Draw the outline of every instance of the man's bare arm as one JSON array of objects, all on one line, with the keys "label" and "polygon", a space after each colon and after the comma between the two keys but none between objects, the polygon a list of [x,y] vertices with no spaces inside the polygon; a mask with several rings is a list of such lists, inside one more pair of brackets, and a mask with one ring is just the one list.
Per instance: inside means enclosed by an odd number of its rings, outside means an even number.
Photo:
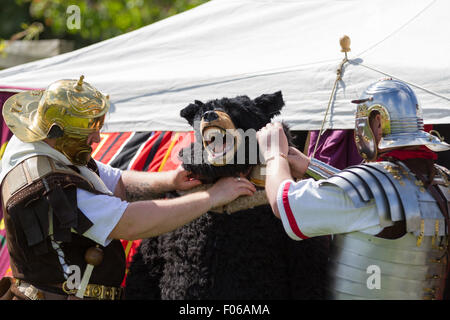
[{"label": "man's bare arm", "polygon": [[161,198],[164,192],[171,191],[168,181],[167,172],[148,172],[128,171],[124,171],[122,176],[122,180],[127,201],[132,202],[142,200],[148,200]]},{"label": "man's bare arm", "polygon": [[188,190],[202,183],[198,180],[193,180],[188,178],[189,173],[180,167],[175,170],[163,172],[143,172],[128,170],[123,172],[114,192],[114,195],[130,202],[145,200],[157,199],[163,197],[164,193],[175,190]]},{"label": "man's bare arm", "polygon": [[110,234],[108,238],[132,240],[146,238],[156,236],[173,230],[197,218],[208,211],[209,209],[223,205],[233,200],[242,195],[252,195],[256,190],[253,184],[241,177],[240,182],[234,178],[223,178],[217,182],[208,190],[189,194],[178,198],[166,200],[140,201],[130,203],[118,223]]},{"label": "man's bare arm", "polygon": [[289,148],[287,139],[281,123],[277,122],[268,124],[257,132],[257,137],[260,150],[263,154],[265,159],[271,159],[267,161],[265,187],[268,200],[276,217],[280,218],[280,214],[277,203],[277,194],[282,182],[286,180],[293,180],[292,171],[297,178],[301,178],[307,170],[310,159],[294,148]]},{"label": "man's bare arm", "polygon": [[278,209],[277,201],[277,197],[278,189],[283,181],[290,179],[292,179],[288,162],[285,158],[281,157],[277,157],[267,163],[266,172],[267,173],[265,186],[266,190],[266,194],[269,202],[276,217],[280,218],[280,213]]}]

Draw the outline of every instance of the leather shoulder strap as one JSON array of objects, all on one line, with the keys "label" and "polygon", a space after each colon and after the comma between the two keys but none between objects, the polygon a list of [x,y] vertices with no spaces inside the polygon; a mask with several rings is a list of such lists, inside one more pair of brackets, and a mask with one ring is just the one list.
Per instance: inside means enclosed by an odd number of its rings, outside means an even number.
[{"label": "leather shoulder strap", "polygon": [[64,188],[70,185],[74,185],[92,192],[98,193],[87,179],[69,167],[47,156],[34,156],[23,161],[10,171],[5,178],[2,185],[2,197],[3,205],[6,209],[13,204],[23,201],[30,197],[35,198],[33,195],[38,192],[48,192],[55,185],[59,185]]},{"label": "leather shoulder strap", "polygon": [[403,161],[422,183],[424,188],[428,190],[430,194],[435,200],[441,212],[445,219],[446,229],[447,234],[449,234],[450,225],[449,221],[450,207],[450,191],[448,169],[442,166],[435,164],[434,161],[426,159],[412,159],[411,161]]},{"label": "leather shoulder strap", "polygon": [[449,174],[447,168],[436,165],[436,169],[438,173],[435,177],[431,183],[429,187],[430,191],[435,199],[437,199],[439,205],[441,210],[445,216],[448,222],[450,213],[450,191]]}]

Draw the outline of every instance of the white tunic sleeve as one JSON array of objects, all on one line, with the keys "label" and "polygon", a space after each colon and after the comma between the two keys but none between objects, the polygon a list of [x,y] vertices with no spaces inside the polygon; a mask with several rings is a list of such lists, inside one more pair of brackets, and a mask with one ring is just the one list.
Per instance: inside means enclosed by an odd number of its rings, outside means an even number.
[{"label": "white tunic sleeve", "polygon": [[323,235],[328,235],[358,231],[375,234],[382,230],[379,224],[379,219],[374,201],[371,201],[367,206],[360,208],[355,208],[350,198],[340,189],[334,186],[328,185],[323,185],[319,186],[318,182],[313,179],[308,179],[297,182],[290,180],[283,181],[278,190],[277,199],[277,204],[283,225],[288,235],[295,240],[300,240]]},{"label": "white tunic sleeve", "polygon": [[124,201],[117,197],[105,195],[97,195],[82,189],[77,189],[77,199],[78,207],[93,224],[93,226],[82,235],[106,247],[111,241],[108,237],[111,232],[117,224],[128,206],[128,202]]},{"label": "white tunic sleeve", "polygon": [[95,161],[98,167],[99,171],[100,177],[106,186],[113,194],[118,181],[120,178],[122,174],[122,170],[110,166],[102,163],[98,161]]},{"label": "white tunic sleeve", "polygon": [[[108,239],[108,236],[117,224],[129,204],[117,197],[105,195],[97,195],[82,189],[77,188],[77,199],[78,207],[93,224],[91,228],[86,231],[83,235],[88,238],[104,246],[108,245],[112,239]],[[99,171],[100,177],[110,191],[113,192],[122,173],[122,171],[97,161],[96,161]]]}]

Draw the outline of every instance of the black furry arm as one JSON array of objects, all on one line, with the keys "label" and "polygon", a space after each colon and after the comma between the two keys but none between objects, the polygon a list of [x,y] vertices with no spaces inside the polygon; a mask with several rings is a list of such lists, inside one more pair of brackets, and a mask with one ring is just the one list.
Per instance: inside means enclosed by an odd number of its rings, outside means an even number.
[{"label": "black furry arm", "polygon": [[161,298],[160,282],[162,277],[165,264],[165,260],[158,250],[160,238],[158,237],[143,239],[138,249],[138,250],[133,257],[127,277],[125,289],[125,299],[132,300],[160,300]]}]

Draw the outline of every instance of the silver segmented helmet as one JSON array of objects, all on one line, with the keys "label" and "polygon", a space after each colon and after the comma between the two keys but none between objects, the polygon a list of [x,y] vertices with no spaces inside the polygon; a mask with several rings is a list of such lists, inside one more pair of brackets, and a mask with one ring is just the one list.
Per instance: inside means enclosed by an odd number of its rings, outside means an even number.
[{"label": "silver segmented helmet", "polygon": [[[415,94],[411,88],[403,82],[396,80],[381,80],[370,85],[364,92],[359,100],[352,101],[358,104],[357,108],[355,126],[355,140],[358,151],[363,158],[370,161],[376,159],[379,150],[412,146],[424,145],[436,152],[450,150],[450,145],[442,141],[435,136],[423,131],[423,124],[422,113]],[[382,138],[376,147],[376,141],[369,122],[369,116],[374,111],[378,111],[381,116],[381,120]]]}]

